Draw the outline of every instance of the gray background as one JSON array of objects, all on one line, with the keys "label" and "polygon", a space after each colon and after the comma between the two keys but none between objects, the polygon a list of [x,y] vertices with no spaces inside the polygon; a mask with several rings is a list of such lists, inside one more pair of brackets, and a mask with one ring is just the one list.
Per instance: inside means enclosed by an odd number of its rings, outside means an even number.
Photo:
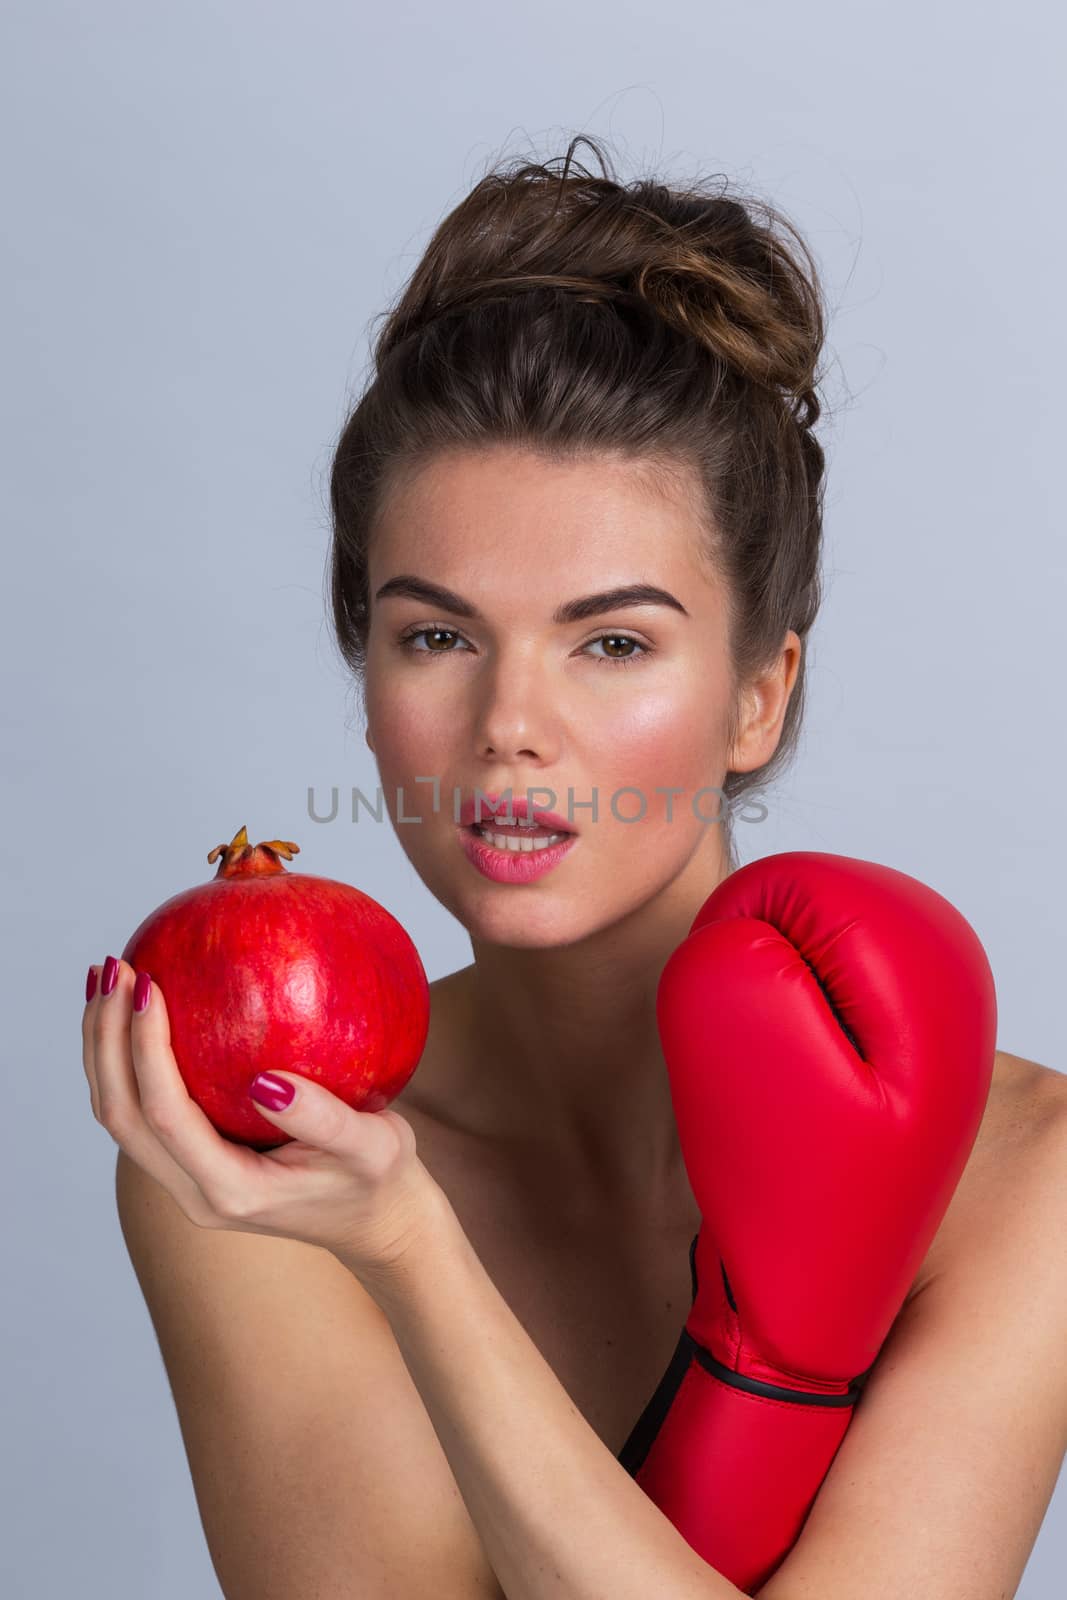
[{"label": "gray background", "polygon": [[[431,979],[469,960],[466,934],[422,887],[388,827],[309,821],[306,791],[377,783],[351,693],[322,619],[329,448],[366,363],[368,324],[409,274],[432,226],[501,153],[557,154],[577,130],[608,136],[624,176],[727,171],[786,208],[811,239],[833,302],[827,602],[813,642],[811,711],[800,757],[761,825],[738,825],[742,859],[805,846],[887,861],[931,883],[963,910],[985,941],[998,981],[1003,1049],[1067,1068],[1059,963],[1065,890],[1061,685],[1066,587],[1061,505],[1064,395],[1062,24],[1050,7],[839,3],[584,5],[391,4],[380,13],[334,4],[10,4],[0,20],[3,274],[3,782],[5,834],[3,1483],[0,1587],[7,1596],[193,1600],[218,1596],[164,1372],[113,1209],[114,1141],[92,1118],[78,1042],[84,977],[163,898],[210,875],[205,853],[246,822],[253,837],[296,838],[304,870],[359,882],[411,929]],[[1067,1497],[1061,1480],[1019,1593],[1027,1600],[1061,1595],[1067,1550]]]}]

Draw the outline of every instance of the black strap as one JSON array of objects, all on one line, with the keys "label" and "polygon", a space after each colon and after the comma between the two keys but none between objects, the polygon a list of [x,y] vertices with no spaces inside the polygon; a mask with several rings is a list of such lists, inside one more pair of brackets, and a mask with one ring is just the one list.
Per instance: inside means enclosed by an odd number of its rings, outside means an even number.
[{"label": "black strap", "polygon": [[[694,1361],[725,1384],[740,1391],[792,1404],[836,1408],[853,1407],[859,1399],[874,1364],[852,1380],[846,1393],[820,1394],[784,1387],[746,1376],[724,1366],[683,1328],[671,1360],[658,1385],[619,1453],[617,1458],[631,1476],[636,1476],[670,1409],[688,1370]],[[695,1256],[697,1235],[690,1244],[690,1263],[694,1302],[697,1290]],[[719,1258],[729,1304],[733,1310],[737,1309],[723,1263]]]}]

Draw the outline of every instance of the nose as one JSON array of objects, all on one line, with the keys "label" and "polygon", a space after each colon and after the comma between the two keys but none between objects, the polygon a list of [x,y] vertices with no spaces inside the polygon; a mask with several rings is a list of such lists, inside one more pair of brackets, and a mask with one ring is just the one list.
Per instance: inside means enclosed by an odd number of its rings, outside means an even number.
[{"label": "nose", "polygon": [[544,675],[531,660],[524,664],[513,657],[507,663],[499,662],[485,674],[479,687],[481,697],[476,714],[475,743],[483,757],[504,764],[520,759],[547,765],[558,758],[557,717],[553,692],[546,684]]}]

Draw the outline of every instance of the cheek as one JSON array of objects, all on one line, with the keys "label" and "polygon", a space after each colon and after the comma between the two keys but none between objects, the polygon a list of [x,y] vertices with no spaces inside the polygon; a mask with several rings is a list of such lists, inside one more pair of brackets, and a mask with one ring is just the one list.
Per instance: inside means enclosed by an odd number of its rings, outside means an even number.
[{"label": "cheek", "polygon": [[[604,821],[611,817],[611,795],[621,788],[639,791],[621,795],[615,804],[620,817],[637,818],[644,802],[644,822],[665,821],[670,795],[656,792],[659,787],[684,791],[673,796],[673,816],[686,807],[700,788],[718,783],[724,754],[724,717],[710,685],[695,693],[689,684],[673,683],[633,699],[597,720],[582,763],[597,784],[600,816]],[[700,801],[707,809],[714,809],[713,798]]]},{"label": "cheek", "polygon": [[441,771],[442,767],[433,765],[435,755],[448,749],[447,724],[434,697],[418,690],[411,678],[376,676],[368,672],[365,693],[366,712],[380,772],[384,782],[394,777],[400,782],[407,773],[432,775]]}]

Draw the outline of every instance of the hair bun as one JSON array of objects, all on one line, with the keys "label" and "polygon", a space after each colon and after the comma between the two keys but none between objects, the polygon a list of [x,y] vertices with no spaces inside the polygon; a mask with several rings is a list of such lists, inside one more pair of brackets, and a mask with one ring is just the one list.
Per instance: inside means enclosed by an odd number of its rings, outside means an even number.
[{"label": "hair bun", "polygon": [[807,409],[804,426],[819,416],[813,393],[826,322],[818,285],[818,273],[806,242],[790,221],[761,200],[730,198],[725,177],[716,193],[710,187],[675,190],[655,180],[639,179],[625,187],[608,174],[607,156],[594,145],[605,172],[599,177],[571,159],[575,144],[590,141],[582,135],[565,155],[543,163],[521,161],[485,176],[437,230],[375,350],[379,363],[397,343],[429,323],[495,299],[552,289],[586,303],[647,308],[668,325],[698,343],[735,373]]}]

